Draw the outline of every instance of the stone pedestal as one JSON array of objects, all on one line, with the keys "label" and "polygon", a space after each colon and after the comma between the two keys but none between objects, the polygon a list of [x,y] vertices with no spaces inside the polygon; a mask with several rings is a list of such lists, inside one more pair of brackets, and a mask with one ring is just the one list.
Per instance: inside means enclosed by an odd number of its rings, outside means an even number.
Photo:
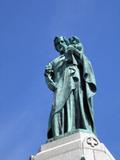
[{"label": "stone pedestal", "polygon": [[41,146],[41,151],[34,156],[31,156],[31,160],[115,160],[115,159],[107,149],[98,139],[93,133],[89,133],[79,132],[73,134],[48,143]]}]

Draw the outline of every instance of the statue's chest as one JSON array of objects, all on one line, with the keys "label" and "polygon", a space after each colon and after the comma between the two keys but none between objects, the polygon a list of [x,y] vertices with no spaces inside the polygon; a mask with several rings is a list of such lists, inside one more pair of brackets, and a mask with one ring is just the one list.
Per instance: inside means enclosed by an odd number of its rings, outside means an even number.
[{"label": "statue's chest", "polygon": [[65,56],[61,56],[57,58],[54,62],[54,67],[53,68],[55,73],[62,72],[63,72],[63,68],[64,69],[66,65],[65,60]]}]

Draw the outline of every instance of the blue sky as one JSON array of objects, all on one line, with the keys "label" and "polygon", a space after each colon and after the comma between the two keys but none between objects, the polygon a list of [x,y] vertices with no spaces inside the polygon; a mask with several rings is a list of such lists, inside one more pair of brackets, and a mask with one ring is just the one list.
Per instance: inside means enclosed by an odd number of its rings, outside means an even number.
[{"label": "blue sky", "polygon": [[52,98],[52,94],[47,87],[44,80],[44,68],[47,63],[59,54],[54,50],[53,41],[55,35],[62,35],[68,37],[75,35],[80,37],[85,49],[86,54],[92,62],[97,82],[97,93],[94,99],[94,104],[95,120],[98,138],[104,143],[114,156],[118,160],[120,156],[120,86],[120,0],[61,0],[62,1],[54,0],[22,0],[18,1],[14,0],[0,0],[0,159],[9,160],[25,160],[32,154],[36,154],[42,144],[46,142],[46,137],[49,113],[51,108]]}]

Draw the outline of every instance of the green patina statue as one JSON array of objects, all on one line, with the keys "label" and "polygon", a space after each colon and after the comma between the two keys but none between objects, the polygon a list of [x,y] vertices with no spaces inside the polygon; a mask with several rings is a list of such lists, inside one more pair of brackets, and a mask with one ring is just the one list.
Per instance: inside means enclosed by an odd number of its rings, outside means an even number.
[{"label": "green patina statue", "polygon": [[72,38],[66,39],[65,37],[59,36],[61,37],[55,37],[54,42],[55,48],[60,54],[60,56],[59,56],[53,60],[46,66],[45,71],[45,76],[46,82],[50,90],[52,90],[54,94],[54,100],[52,106],[52,108],[49,120],[48,135],[48,140],[53,139],[53,140],[62,136],[69,134],[71,134],[79,130],[81,130],[95,133],[94,121],[93,114],[93,106],[92,99],[96,92],[96,85],[95,78],[91,63],[88,59],[84,54],[83,46],[80,42],[79,38],[75,36],[71,37]]}]

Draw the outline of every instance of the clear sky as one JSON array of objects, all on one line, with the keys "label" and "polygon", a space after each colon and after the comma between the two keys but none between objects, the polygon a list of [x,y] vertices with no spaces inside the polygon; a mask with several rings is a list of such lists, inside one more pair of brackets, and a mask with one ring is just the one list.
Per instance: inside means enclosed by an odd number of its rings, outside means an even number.
[{"label": "clear sky", "polygon": [[54,50],[53,41],[55,35],[62,35],[68,37],[75,35],[80,38],[84,46],[86,55],[92,62],[97,82],[97,93],[94,99],[94,105],[95,119],[98,138],[105,144],[117,160],[120,159],[120,80],[120,0],[36,0],[22,0],[18,1],[14,0],[0,0],[0,159],[7,160],[26,160],[32,154],[36,154],[42,144],[46,142],[46,137],[49,113],[51,108],[52,98],[52,92],[49,91],[44,80],[44,69],[46,64],[59,54]]}]

